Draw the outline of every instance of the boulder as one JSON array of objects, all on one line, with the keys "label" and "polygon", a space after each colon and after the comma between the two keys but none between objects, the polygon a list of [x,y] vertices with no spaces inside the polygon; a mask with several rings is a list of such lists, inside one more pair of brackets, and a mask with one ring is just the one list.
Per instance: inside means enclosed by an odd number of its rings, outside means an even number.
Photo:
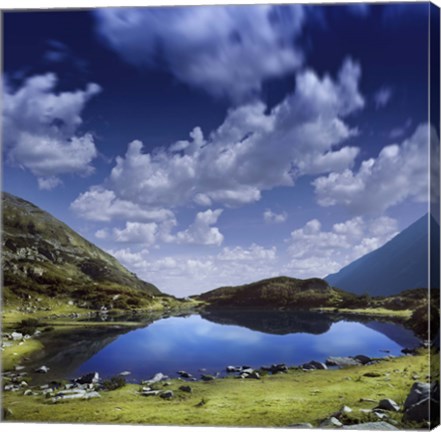
[{"label": "boulder", "polygon": [[371,362],[373,360],[369,357],[361,354],[353,357],[355,360],[364,365]]},{"label": "boulder", "polygon": [[160,397],[163,399],[169,399],[173,398],[174,394],[173,391],[169,390],[165,392],[161,394],[160,393]]},{"label": "boulder", "polygon": [[302,368],[305,369],[318,369],[322,370],[327,369],[327,367],[324,363],[316,361],[312,360],[314,361],[311,361],[302,365]]},{"label": "boulder", "polygon": [[241,377],[249,379],[260,379],[260,375],[257,371],[254,371],[250,372],[246,372],[241,374]]},{"label": "boulder", "polygon": [[229,373],[233,373],[242,371],[240,367],[231,366],[227,366],[226,368],[226,372]]},{"label": "boulder", "polygon": [[21,341],[23,338],[23,334],[18,332],[13,332],[10,334],[10,338],[15,341]]},{"label": "boulder", "polygon": [[394,411],[398,412],[400,410],[400,406],[394,401],[391,399],[381,399],[379,403],[378,408],[389,411]]},{"label": "boulder", "polygon": [[389,423],[382,421],[378,421],[380,422],[370,422],[351,425],[347,426],[343,426],[343,429],[354,430],[398,430],[398,428],[394,426]]},{"label": "boulder", "polygon": [[319,428],[338,428],[343,426],[343,425],[338,419],[334,417],[331,417],[325,420],[320,423]]},{"label": "boulder", "polygon": [[287,368],[286,364],[274,364],[270,366],[262,366],[261,368],[262,370],[271,372],[272,374],[276,374],[282,372],[287,372],[288,370],[288,366]]},{"label": "boulder", "polygon": [[156,373],[150,380],[145,381],[146,384],[151,384],[156,383],[162,381],[168,380],[169,378],[168,376],[163,374],[159,372],[160,373]]},{"label": "boulder", "polygon": [[131,372],[129,371],[124,371],[119,374],[121,376],[126,376],[131,375]]},{"label": "boulder", "polygon": [[176,372],[181,376],[179,377],[186,378],[191,378],[192,376],[191,374],[185,371],[181,371],[183,370]]},{"label": "boulder", "polygon": [[182,385],[184,386],[180,386],[179,389],[180,390],[184,392],[191,393],[192,393],[192,388],[190,386]]},{"label": "boulder", "polygon": [[201,379],[204,381],[211,381],[215,380],[215,377],[211,375],[207,374],[203,374],[202,376],[201,374]]},{"label": "boulder", "polygon": [[155,396],[159,394],[160,392],[161,391],[153,390],[149,390],[147,391],[142,391],[141,394],[143,396]]},{"label": "boulder", "polygon": [[361,363],[353,358],[349,357],[334,357],[330,356],[325,362],[327,366],[336,366],[340,367],[357,366],[361,364]]},{"label": "boulder", "polygon": [[50,369],[46,366],[44,365],[40,367],[36,369],[35,368],[35,372],[40,373],[47,373],[49,370]]},{"label": "boulder", "polygon": [[97,372],[92,372],[87,374],[86,374],[74,380],[75,383],[80,384],[95,384],[99,382],[99,373]]},{"label": "boulder", "polygon": [[405,411],[411,407],[412,405],[416,404],[422,400],[430,397],[430,384],[421,382],[415,382],[412,386],[410,391],[404,403],[404,409]]}]

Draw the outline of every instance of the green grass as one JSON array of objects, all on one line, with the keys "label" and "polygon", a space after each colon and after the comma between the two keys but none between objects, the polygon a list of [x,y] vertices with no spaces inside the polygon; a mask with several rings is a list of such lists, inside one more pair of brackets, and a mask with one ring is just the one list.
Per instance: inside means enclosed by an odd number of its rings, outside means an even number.
[{"label": "green grass", "polygon": [[[155,397],[144,397],[138,394],[139,386],[132,384],[111,392],[102,392],[102,398],[83,401],[70,401],[54,405],[42,396],[24,396],[6,391],[3,396],[4,407],[13,411],[8,420],[40,422],[63,422],[176,425],[235,426],[262,426],[281,427],[300,422],[309,422],[316,426],[325,418],[345,405],[354,409],[345,422],[360,422],[374,419],[360,412],[359,408],[374,408],[375,403],[361,401],[362,398],[373,399],[391,398],[402,405],[413,382],[412,375],[416,373],[423,379],[428,373],[428,354],[425,350],[418,356],[397,358],[380,362],[374,365],[337,370],[304,372],[298,369],[290,370],[288,374],[265,376],[261,380],[219,379],[213,382],[201,382],[189,383],[193,389],[192,395],[178,390],[183,381],[173,380],[171,386],[164,388],[174,390],[175,396],[173,400],[168,401]],[[363,376],[367,371],[381,374],[377,379]],[[394,413],[390,416],[400,422],[402,413]],[[204,400],[203,406],[196,406]]]},{"label": "green grass", "polygon": [[2,352],[2,369],[6,371],[13,369],[15,365],[19,364],[23,358],[28,356],[38,351],[44,347],[41,342],[35,339],[28,339],[19,346],[19,342],[15,341],[12,346],[3,348],[5,349]]},{"label": "green grass", "polygon": [[324,307],[315,309],[324,312],[333,312],[353,314],[370,316],[385,317],[398,318],[409,319],[412,314],[412,310],[395,310],[384,308],[379,307],[371,308],[338,308],[338,309],[330,307]]}]

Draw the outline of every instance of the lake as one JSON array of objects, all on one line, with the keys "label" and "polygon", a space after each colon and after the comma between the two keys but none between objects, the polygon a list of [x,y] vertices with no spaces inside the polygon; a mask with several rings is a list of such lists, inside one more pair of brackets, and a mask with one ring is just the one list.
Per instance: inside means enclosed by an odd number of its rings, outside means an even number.
[{"label": "lake", "polygon": [[300,365],[311,360],[325,361],[328,356],[346,356],[362,354],[372,357],[399,356],[403,347],[416,347],[420,342],[411,331],[398,324],[368,319],[361,321],[345,317],[308,312],[228,311],[216,311],[193,315],[162,318],[139,323],[139,328],[129,328],[117,326],[89,328],[63,334],[45,336],[46,349],[33,359],[31,367],[45,364],[51,368],[50,374],[41,376],[45,381],[49,379],[72,378],[93,371],[98,371],[102,377],[110,377],[125,371],[132,372],[127,381],[137,381],[149,378],[158,371],[176,378],[178,370],[184,370],[199,378],[201,373],[224,373],[227,365],[239,366],[246,365],[256,368],[275,363],[285,363],[289,365]]}]

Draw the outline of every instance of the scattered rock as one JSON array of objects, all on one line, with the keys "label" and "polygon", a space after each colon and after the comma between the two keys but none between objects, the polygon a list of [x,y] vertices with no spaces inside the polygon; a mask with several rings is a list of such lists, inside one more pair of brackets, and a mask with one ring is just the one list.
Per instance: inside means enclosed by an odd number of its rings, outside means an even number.
[{"label": "scattered rock", "polygon": [[180,390],[184,392],[191,393],[192,393],[192,388],[189,386],[188,386],[182,385],[184,386],[180,386],[179,389]]},{"label": "scattered rock", "polygon": [[119,374],[121,376],[126,376],[131,375],[131,372],[129,371],[124,371]]},{"label": "scattered rock", "polygon": [[192,376],[191,374],[185,371],[178,371],[177,373],[183,378],[191,378]]},{"label": "scattered rock", "polygon": [[163,399],[169,399],[173,398],[174,395],[173,391],[170,390],[165,392],[161,394],[160,393],[160,397]]},{"label": "scattered rock", "polygon": [[366,398],[360,398],[360,400],[358,401],[363,402],[376,403],[377,401],[372,399]]},{"label": "scattered rock", "polygon": [[359,411],[365,414],[369,414],[372,413],[372,410],[370,409],[359,409]]},{"label": "scattered rock", "polygon": [[286,426],[289,428],[307,429],[311,429],[314,427],[309,423],[296,423],[298,424],[293,424]]},{"label": "scattered rock", "polygon": [[226,372],[229,373],[233,373],[242,371],[240,367],[231,366],[227,366],[226,368]]},{"label": "scattered rock", "polygon": [[412,386],[410,391],[404,403],[404,409],[405,411],[422,400],[430,397],[430,391],[431,387],[430,384],[421,382],[415,382]]},{"label": "scattered rock", "polygon": [[416,354],[416,349],[414,348],[404,348],[400,351],[404,354],[408,354],[412,355]]},{"label": "scattered rock", "polygon": [[338,419],[334,417],[331,417],[327,419],[320,423],[319,428],[335,428],[342,427],[343,425]]},{"label": "scattered rock", "polygon": [[356,424],[348,426],[343,426],[343,429],[354,430],[398,430],[398,428],[386,422],[382,421],[378,422],[371,422]]},{"label": "scattered rock", "polygon": [[353,410],[349,407],[345,405],[339,410],[338,414],[339,413],[341,415],[348,414],[352,412]]},{"label": "scattered rock", "polygon": [[156,383],[162,381],[168,380],[169,378],[169,377],[159,372],[160,373],[156,373],[150,380],[145,381],[146,384],[151,384]]},{"label": "scattered rock", "polygon": [[155,396],[159,394],[160,392],[161,391],[154,390],[150,390],[148,391],[142,391],[141,394],[143,396]]},{"label": "scattered rock", "polygon": [[99,373],[97,372],[92,372],[78,378],[74,380],[75,383],[82,384],[95,384],[99,382]]},{"label": "scattered rock", "polygon": [[320,370],[327,369],[327,367],[324,363],[316,361],[312,360],[314,361],[311,361],[302,365],[302,368],[305,369],[315,369]]},{"label": "scattered rock", "polygon": [[270,366],[262,366],[261,368],[262,370],[271,372],[273,374],[281,373],[282,372],[284,373],[288,371],[288,366],[287,368],[286,364],[273,364]]},{"label": "scattered rock", "polygon": [[17,365],[16,367],[15,365],[15,371],[20,371],[24,369],[25,369],[25,367],[21,365]]},{"label": "scattered rock", "polygon": [[359,362],[353,358],[349,357],[329,357],[325,362],[327,366],[335,366],[342,367],[355,366],[360,365],[360,362]]},{"label": "scattered rock", "polygon": [[360,354],[353,357],[354,359],[363,365],[364,365],[371,362],[373,360],[370,357],[363,355]]},{"label": "scattered rock", "polygon": [[389,411],[394,411],[398,412],[400,409],[399,405],[394,401],[391,399],[381,399],[379,403],[378,408],[383,409]]},{"label": "scattered rock", "polygon": [[14,341],[21,341],[23,338],[23,334],[18,332],[13,332],[10,334],[10,338]]},{"label": "scattered rock", "polygon": [[372,413],[378,418],[381,420],[388,418],[388,415],[387,414],[375,411]]},{"label": "scattered rock", "polygon": [[44,365],[39,368],[35,369],[35,372],[40,373],[47,373],[49,370],[50,369],[46,366]]},{"label": "scattered rock", "polygon": [[202,376],[201,374],[201,379],[204,381],[211,381],[215,380],[215,377],[211,375],[207,374],[203,374]]}]

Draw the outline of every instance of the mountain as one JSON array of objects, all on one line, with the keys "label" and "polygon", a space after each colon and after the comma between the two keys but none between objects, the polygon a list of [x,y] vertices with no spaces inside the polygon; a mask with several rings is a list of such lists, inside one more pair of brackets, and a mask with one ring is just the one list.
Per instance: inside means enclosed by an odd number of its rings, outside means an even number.
[{"label": "mountain", "polygon": [[112,303],[114,307],[123,308],[140,306],[153,297],[161,294],[158,288],[151,284],[143,281],[125,268],[113,257],[79,235],[66,225],[51,215],[29,202],[7,193],[2,193],[3,228],[2,249],[3,286],[4,286],[3,296],[5,303],[37,296],[47,299],[64,297],[72,299],[86,307],[98,307]]},{"label": "mountain", "polygon": [[203,301],[208,302],[210,306],[217,307],[252,308],[304,308],[332,306],[337,306],[341,305],[343,301],[355,296],[337,289],[333,288],[325,281],[321,279],[315,278],[303,280],[283,276],[263,280],[245,285],[234,287],[222,287],[199,295],[198,298]]},{"label": "mountain", "polygon": [[[344,290],[358,294],[368,294],[372,296],[386,296],[399,293],[404,290],[416,288],[428,288],[428,216],[426,215],[415,222],[377,250],[365,255],[343,268],[337,273],[328,275],[325,279],[329,284]],[[438,264],[432,267],[434,273],[439,272],[439,240],[440,232],[439,225],[431,217],[430,231],[432,254]],[[439,282],[435,282],[432,287],[439,288]]]}]

